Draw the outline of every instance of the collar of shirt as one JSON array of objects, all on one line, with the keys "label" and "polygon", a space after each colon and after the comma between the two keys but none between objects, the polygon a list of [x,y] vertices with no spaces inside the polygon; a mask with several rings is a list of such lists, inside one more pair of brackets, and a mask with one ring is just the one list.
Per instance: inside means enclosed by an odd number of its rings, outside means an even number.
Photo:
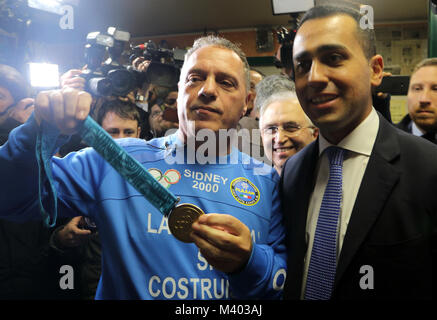
[{"label": "collar of shirt", "polygon": [[416,125],[414,121],[411,121],[412,125],[411,130],[412,128],[412,132],[411,133],[416,136],[420,136],[420,137],[424,135],[425,133],[426,135],[426,132],[422,130]]},{"label": "collar of shirt", "polygon": [[[379,118],[376,111],[372,106],[372,110],[368,116],[350,133],[339,142],[337,146],[350,151],[368,156],[370,156],[372,150],[375,142],[379,127]],[[335,146],[325,139],[322,132],[319,136],[319,157],[323,152],[324,150],[330,146]],[[364,140],[363,137],[367,137]]]}]

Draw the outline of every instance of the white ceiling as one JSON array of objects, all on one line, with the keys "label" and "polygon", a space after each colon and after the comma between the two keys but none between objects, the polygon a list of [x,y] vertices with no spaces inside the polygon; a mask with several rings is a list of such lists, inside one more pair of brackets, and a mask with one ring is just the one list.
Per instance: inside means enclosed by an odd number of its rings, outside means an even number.
[{"label": "white ceiling", "polygon": [[[209,31],[215,30],[249,28],[265,25],[275,26],[288,25],[289,15],[274,16],[272,13],[271,0],[81,0],[75,14],[75,25],[88,32],[96,30],[103,31],[109,26],[117,26],[121,29],[128,31],[134,36],[145,36]],[[390,22],[427,21],[427,12],[428,0],[363,0],[359,2],[373,6],[374,12],[375,24]],[[334,0],[316,0],[320,2],[331,2]]]}]

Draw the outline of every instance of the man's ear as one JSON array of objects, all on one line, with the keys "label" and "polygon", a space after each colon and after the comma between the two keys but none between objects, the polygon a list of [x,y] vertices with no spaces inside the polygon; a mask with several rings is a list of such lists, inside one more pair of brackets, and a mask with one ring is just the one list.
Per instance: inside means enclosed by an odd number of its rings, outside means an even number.
[{"label": "man's ear", "polygon": [[319,128],[315,127],[313,130],[313,134],[312,135],[314,139],[318,139],[317,138],[319,134]]},{"label": "man's ear", "polygon": [[141,127],[138,127],[137,134],[137,138],[140,138],[141,131]]},{"label": "man's ear", "polygon": [[381,55],[376,55],[371,58],[371,60],[370,58],[369,65],[371,69],[371,83],[372,87],[376,87],[380,85],[383,77],[384,63],[383,59]]}]

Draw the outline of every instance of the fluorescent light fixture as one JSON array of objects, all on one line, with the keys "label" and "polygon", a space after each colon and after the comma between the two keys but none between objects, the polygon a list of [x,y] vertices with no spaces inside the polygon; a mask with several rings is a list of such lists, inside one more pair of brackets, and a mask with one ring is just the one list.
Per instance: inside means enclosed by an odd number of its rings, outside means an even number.
[{"label": "fluorescent light fixture", "polygon": [[272,0],[272,4],[273,14],[276,15],[294,13],[300,12],[304,12],[313,7],[314,7],[314,0]]},{"label": "fluorescent light fixture", "polygon": [[29,63],[29,69],[30,83],[32,87],[47,88],[52,88],[59,87],[59,72],[57,64],[39,63]]}]

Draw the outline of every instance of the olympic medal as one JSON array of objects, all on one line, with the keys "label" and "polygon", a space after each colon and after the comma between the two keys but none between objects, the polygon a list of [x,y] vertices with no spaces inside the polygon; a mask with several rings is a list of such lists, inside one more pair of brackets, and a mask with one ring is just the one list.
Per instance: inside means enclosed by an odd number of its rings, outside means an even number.
[{"label": "olympic medal", "polygon": [[180,204],[173,209],[169,215],[168,222],[169,227],[172,234],[179,240],[183,242],[188,243],[193,242],[190,236],[192,229],[192,225],[204,212],[198,207],[192,204]]}]

